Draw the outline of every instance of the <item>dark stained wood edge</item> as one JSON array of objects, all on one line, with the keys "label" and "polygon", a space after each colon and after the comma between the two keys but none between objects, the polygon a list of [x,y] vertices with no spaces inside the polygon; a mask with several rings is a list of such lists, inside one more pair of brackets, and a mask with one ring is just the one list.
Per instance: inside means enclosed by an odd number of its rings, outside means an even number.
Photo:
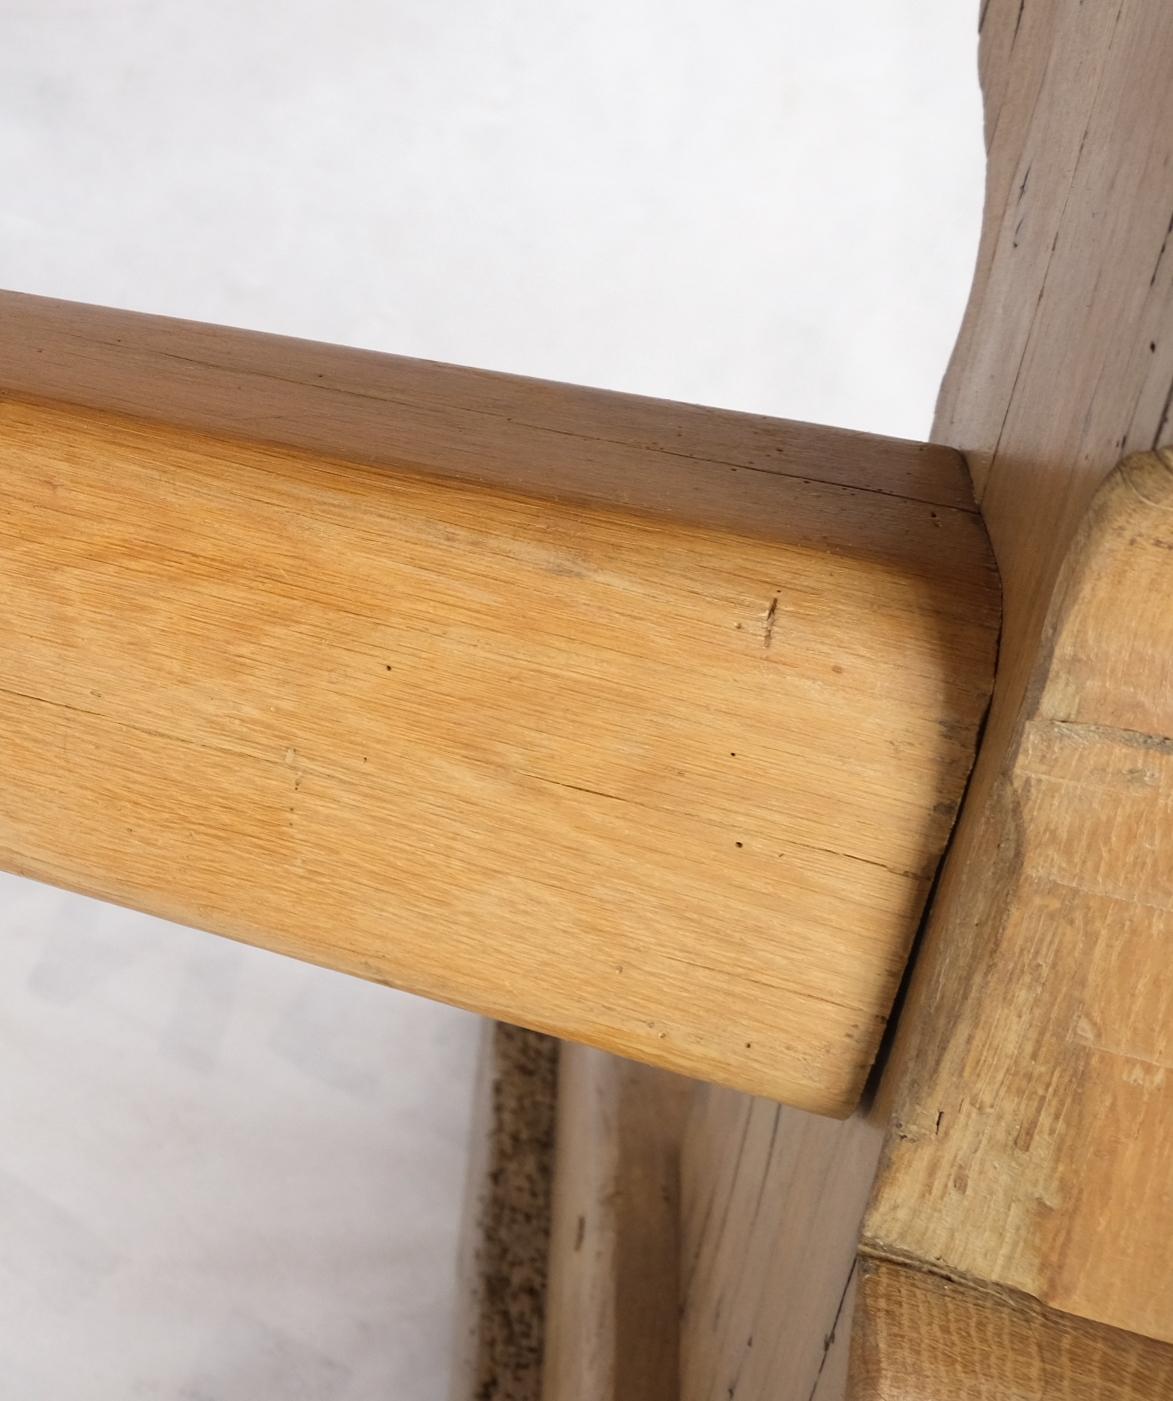
[{"label": "dark stained wood edge", "polygon": [[[920,502],[946,510],[976,512],[961,457],[949,448],[306,341],[0,291],[0,391],[127,413],[204,431],[237,435],[375,465],[405,465],[478,484],[550,497],[614,505],[630,510],[698,514],[708,523],[720,510],[730,474],[757,473]],[[748,522],[730,515],[731,526]]]}]

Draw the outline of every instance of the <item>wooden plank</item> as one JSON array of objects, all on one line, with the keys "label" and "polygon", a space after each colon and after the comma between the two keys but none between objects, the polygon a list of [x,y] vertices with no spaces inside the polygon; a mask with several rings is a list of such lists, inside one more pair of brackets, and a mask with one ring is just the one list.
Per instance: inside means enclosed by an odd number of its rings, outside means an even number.
[{"label": "wooden plank", "polygon": [[870,1247],[933,1260],[958,1275],[995,1281],[1076,1314],[1173,1342],[1173,936],[1173,454],[1144,454],[1129,459],[1100,491],[1057,589],[1036,675],[1005,767],[987,796],[974,842],[989,858],[954,870],[945,907],[954,929],[989,931],[979,995],[957,998],[957,963],[934,966],[935,981],[919,988],[927,1020],[911,1024],[896,1068],[894,1133],[865,1231]]},{"label": "wooden plank", "polygon": [[858,1288],[859,1268],[858,1261],[851,1273],[847,1289],[841,1301],[829,1336],[825,1338],[825,1352],[808,1401],[840,1401],[848,1395],[850,1359],[854,1335],[853,1328]]},{"label": "wooden plank", "polygon": [[[350,462],[88,409],[5,397],[0,402],[0,575],[6,606],[0,621],[0,862],[10,869],[576,1040],[834,1114],[854,1105],[878,1043],[931,876],[965,781],[989,683],[997,600],[981,527],[973,512],[898,495],[883,475],[893,447],[853,439],[869,489],[685,458],[628,443],[621,464],[644,511],[591,503],[592,485],[548,500],[434,475],[434,459],[364,467],[353,435]],[[560,437],[561,466],[594,483],[596,443],[622,439],[630,406],[623,396],[600,396],[591,433],[572,415]],[[452,476],[520,450],[512,418],[468,412],[457,424]],[[124,375],[146,397],[150,375],[137,349]],[[789,468],[819,469],[802,430]],[[710,436],[728,440],[738,426],[716,412]],[[401,409],[377,401],[393,441]],[[321,348],[322,379],[341,374]],[[462,372],[437,370],[445,394]]]},{"label": "wooden plank", "polygon": [[845,1375],[843,1349],[850,1338],[850,1309],[844,1310],[845,1291],[855,1258],[856,1243],[882,1135],[862,1114],[843,1124],[725,1089],[703,1087],[690,1117],[683,1160],[681,1401],[809,1401],[813,1394],[834,1401],[834,1385]]},{"label": "wooden plank", "polygon": [[554,1039],[503,1024],[486,1023],[479,1068],[460,1261],[461,1307],[453,1356],[450,1401],[540,1401],[542,1390],[557,1074],[559,1047]]},{"label": "wooden plank", "polygon": [[849,1387],[851,1401],[1071,1401],[1165,1401],[1173,1392],[1173,1347],[1049,1310],[1025,1296],[956,1283],[919,1269],[888,1261],[868,1260],[861,1267]]},{"label": "wooden plank", "polygon": [[565,1045],[560,1058],[549,1285],[547,1297],[544,1401],[628,1401],[680,1401],[678,1298],[680,1235],[679,1165],[684,1118],[694,1086],[691,1081],[589,1048]]},{"label": "wooden plank", "polygon": [[991,126],[982,249],[970,302],[939,400],[934,437],[965,452],[1004,577],[1006,618],[993,737],[1005,743],[1035,658],[1054,580],[1096,489],[1123,455],[1156,447],[1171,436],[1169,409],[1173,370],[1173,251],[1170,247],[1170,162],[1173,157],[1173,9],[1161,0],[1127,0],[1116,5],[1075,5],[1055,0],[998,3],[988,10],[981,34],[983,88],[997,115]]},{"label": "wooden plank", "polygon": [[965,325],[941,398],[935,435],[968,451],[1007,589],[1005,631],[991,723],[923,944],[884,1090],[893,1125],[866,1233],[875,1248],[1024,1291],[1059,1309],[1166,1340],[1173,1339],[1173,1277],[1163,1245],[1173,1230],[1173,1177],[1168,1168],[1169,895],[1160,865],[1169,861],[1168,761],[1170,652],[1167,486],[1156,457],[1132,463],[1086,509],[1122,451],[1153,448],[1168,435],[1173,376],[1173,265],[1169,240],[1173,136],[1173,9],[1157,0],[1128,0],[1115,7],[1044,5],[1015,41],[988,49],[983,80],[1005,93],[991,141],[986,243]]}]

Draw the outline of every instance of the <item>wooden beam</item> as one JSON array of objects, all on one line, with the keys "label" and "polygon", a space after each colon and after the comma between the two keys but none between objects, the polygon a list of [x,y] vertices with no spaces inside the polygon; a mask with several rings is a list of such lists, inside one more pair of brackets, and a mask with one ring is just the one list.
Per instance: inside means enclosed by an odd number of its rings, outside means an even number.
[{"label": "wooden beam", "polygon": [[[1101,487],[1061,577],[1015,740],[969,835],[971,862],[952,870],[936,918],[947,918],[956,940],[949,959],[929,965],[915,990],[920,1016],[903,1030],[885,1103],[895,1116],[885,1166],[864,1228],[867,1248],[932,1260],[956,1275],[993,1281],[1072,1313],[1173,1343],[1173,971],[1173,452],[1133,456]],[[969,965],[981,951],[980,997]],[[987,931],[991,943],[972,946],[973,930]]]},{"label": "wooden beam", "polygon": [[1134,0],[1112,7],[991,2],[983,32],[983,81],[1003,94],[991,137],[984,245],[967,320],[939,404],[936,435],[968,451],[1006,584],[1006,628],[989,730],[926,932],[884,1086],[883,1108],[892,1115],[884,1165],[864,1231],[876,1249],[1024,1292],[1055,1308],[1173,1343],[1173,1270],[1165,1244],[1173,1235],[1173,1041],[1173,754],[1173,478],[1156,448],[1173,438],[1173,248],[1169,214],[1173,192],[1173,9],[1163,0]]},{"label": "wooden beam", "polygon": [[[852,1109],[873,1059],[933,872],[966,780],[991,678],[998,596],[984,535],[954,454],[874,439],[242,335],[8,298],[0,356],[0,410],[0,771],[0,862],[9,869],[555,1034],[837,1115]],[[149,413],[156,420],[25,397],[34,391]]]},{"label": "wooden beam", "polygon": [[[842,1349],[850,1339],[850,1311],[838,1329],[882,1134],[863,1114],[841,1123],[716,1086],[699,1089],[686,1130],[682,1168],[681,1401],[804,1401],[823,1396],[844,1361]],[[840,1354],[827,1360],[834,1338],[840,1338]]]}]

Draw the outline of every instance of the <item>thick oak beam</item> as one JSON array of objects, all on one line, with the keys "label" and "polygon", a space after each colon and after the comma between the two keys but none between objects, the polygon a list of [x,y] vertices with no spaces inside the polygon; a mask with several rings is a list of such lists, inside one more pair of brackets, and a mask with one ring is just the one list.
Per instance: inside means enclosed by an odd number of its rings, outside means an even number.
[{"label": "thick oak beam", "polygon": [[928,888],[966,779],[990,684],[998,613],[994,571],[959,457],[944,449],[8,295],[0,303],[0,862],[9,869],[536,1028],[826,1113],[849,1112],[872,1062]]}]

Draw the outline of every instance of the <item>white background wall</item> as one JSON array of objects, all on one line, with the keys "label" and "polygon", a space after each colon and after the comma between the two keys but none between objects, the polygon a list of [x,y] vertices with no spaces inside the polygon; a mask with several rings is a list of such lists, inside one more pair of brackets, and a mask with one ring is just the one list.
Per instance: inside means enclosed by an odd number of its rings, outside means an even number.
[{"label": "white background wall", "polygon": [[[0,284],[31,291],[911,436],[923,435],[969,281],[980,211],[980,118],[975,74],[976,0],[928,6],[915,0],[624,0],[0,0]],[[0,876],[0,1394],[22,1400],[437,1401],[443,1396],[475,1034],[474,1018],[251,950]]]}]

